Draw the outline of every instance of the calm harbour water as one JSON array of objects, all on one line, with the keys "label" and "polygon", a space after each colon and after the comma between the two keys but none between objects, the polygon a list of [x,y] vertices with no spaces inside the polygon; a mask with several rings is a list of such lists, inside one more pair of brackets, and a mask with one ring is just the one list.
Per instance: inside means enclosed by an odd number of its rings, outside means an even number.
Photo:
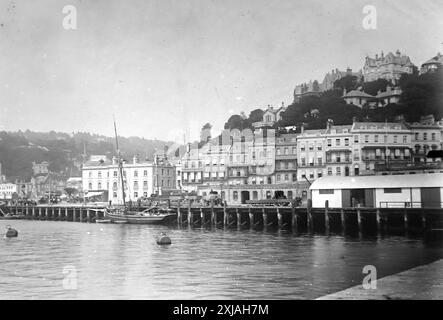
[{"label": "calm harbour water", "polygon": [[[402,237],[392,237],[364,239],[346,238],[341,236],[303,235],[296,236],[290,233],[245,230],[197,229],[142,225],[89,224],[83,223],[40,221],[1,221],[0,228],[3,232],[5,225],[10,224],[19,231],[19,238],[0,239],[0,299],[312,299],[361,283],[364,276],[361,271],[365,265],[377,266],[378,277],[398,272],[422,264],[428,263],[443,257],[443,249],[426,247],[420,239],[409,239]],[[70,266],[75,267],[77,289],[65,289],[66,279],[63,269]],[[154,237],[163,231],[167,232],[174,243],[170,246],[157,246]]]}]

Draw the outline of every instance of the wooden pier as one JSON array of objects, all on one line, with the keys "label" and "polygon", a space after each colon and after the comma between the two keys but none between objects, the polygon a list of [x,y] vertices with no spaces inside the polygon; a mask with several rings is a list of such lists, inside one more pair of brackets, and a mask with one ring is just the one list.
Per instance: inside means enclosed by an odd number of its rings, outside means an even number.
[{"label": "wooden pier", "polygon": [[[285,230],[297,233],[301,232],[330,233],[384,233],[388,231],[418,231],[428,229],[443,222],[443,208],[369,208],[365,207],[335,208],[312,208],[309,202],[307,207],[256,207],[252,206],[222,207],[209,206],[209,207],[182,206],[175,207],[178,213],[166,222],[169,224],[194,227],[224,227],[242,229]],[[98,219],[104,218],[103,208],[82,206],[73,207],[59,206],[31,206],[19,207],[11,206],[9,207],[0,207],[0,219],[4,216],[10,216],[22,219],[78,222],[83,223],[93,223]]]}]

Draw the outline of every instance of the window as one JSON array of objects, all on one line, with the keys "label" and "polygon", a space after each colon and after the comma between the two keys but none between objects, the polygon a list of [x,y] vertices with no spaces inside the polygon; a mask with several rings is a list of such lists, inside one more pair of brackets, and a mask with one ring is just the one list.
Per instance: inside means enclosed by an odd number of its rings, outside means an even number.
[{"label": "window", "polygon": [[320,144],[317,145],[317,150],[320,151],[322,150],[322,145]]},{"label": "window", "polygon": [[144,180],[146,181],[143,181],[143,188],[147,188],[148,186],[148,181]]},{"label": "window", "polygon": [[359,136],[358,135],[354,135],[354,143],[358,143],[359,141]]},{"label": "window", "polygon": [[425,140],[426,142],[427,138],[427,133],[425,133],[427,132],[423,133],[423,140]]},{"label": "window", "polygon": [[332,143],[331,139],[327,139],[327,145],[329,148],[332,144]]},{"label": "window", "polygon": [[318,172],[317,177],[318,175],[318,178],[322,177],[322,172]]},{"label": "window", "polygon": [[340,139],[336,139],[336,144],[334,145],[339,146],[340,146]]},{"label": "window", "polygon": [[117,196],[117,192],[113,192],[113,198],[116,198]]},{"label": "window", "polygon": [[328,167],[327,171],[328,169],[328,176],[331,176],[332,174],[332,168],[330,167]]},{"label": "window", "polygon": [[318,159],[318,165],[321,166],[322,166],[322,159],[320,156]]},{"label": "window", "polygon": [[287,197],[288,199],[292,199],[293,197],[293,193],[291,190],[287,192]]},{"label": "window", "polygon": [[98,189],[101,190],[102,189],[102,185],[100,181],[98,184]]},{"label": "window", "polygon": [[369,141],[369,135],[365,135],[365,143],[368,143]]},{"label": "window", "polygon": [[374,137],[374,142],[376,143],[380,142],[379,141],[378,137],[380,136],[376,135]]},{"label": "window", "polygon": [[117,177],[118,176],[117,171],[114,171],[113,174],[114,177]]},{"label": "window", "polygon": [[102,174],[100,170],[98,173],[98,178],[101,179],[102,178]]},{"label": "window", "polygon": [[287,155],[289,154],[289,149],[288,148],[284,148],[284,154]]},{"label": "window", "polygon": [[134,181],[134,189],[138,189],[138,181]]},{"label": "window", "polygon": [[276,177],[276,179],[279,183],[280,179],[280,174],[277,174]]},{"label": "window", "polygon": [[310,179],[314,179],[314,173],[311,172],[309,175]]},{"label": "window", "polygon": [[397,143],[397,135],[394,135],[394,143]]},{"label": "window", "polygon": [[407,143],[407,136],[403,136],[403,143]]},{"label": "window", "polygon": [[92,190],[92,183],[89,183],[88,186],[89,190]]},{"label": "window", "polygon": [[302,166],[305,166],[306,164],[306,159],[305,158],[301,158],[301,162]]},{"label": "window", "polygon": [[305,151],[305,145],[303,145],[305,144],[301,145],[301,151]]},{"label": "window", "polygon": [[147,197],[147,192],[143,192],[143,197]]},{"label": "window", "polygon": [[294,154],[295,156],[296,152],[296,147],[293,147],[292,150],[292,154]]},{"label": "window", "polygon": [[349,138],[345,138],[345,146],[349,146]]},{"label": "window", "polygon": [[402,189],[400,188],[384,188],[384,193],[401,193],[402,191]]},{"label": "window", "polygon": [[253,191],[253,200],[257,200],[258,198],[258,192],[257,191]]},{"label": "window", "polygon": [[284,180],[287,181],[289,180],[289,178],[288,174],[285,174],[284,176]]},{"label": "window", "polygon": [[436,139],[436,135],[437,134],[433,133],[431,135],[431,140],[435,141]]},{"label": "window", "polygon": [[113,190],[117,190],[117,182],[113,182]]},{"label": "window", "polygon": [[341,157],[340,156],[336,156],[336,162],[339,163],[341,162]]},{"label": "window", "polygon": [[415,140],[419,140],[419,133],[415,133]]},{"label": "window", "polygon": [[280,149],[281,148],[277,148],[276,150],[276,154],[279,155],[281,154]]},{"label": "window", "polygon": [[310,144],[309,146],[309,150],[312,151],[313,151],[314,147],[313,144]]},{"label": "window", "polygon": [[340,167],[336,167],[336,175],[341,175],[341,168]]},{"label": "window", "polygon": [[92,178],[92,172],[89,172],[89,178]]},{"label": "window", "polygon": [[334,189],[320,189],[319,192],[319,194],[334,194]]},{"label": "window", "polygon": [[[148,175],[148,171],[146,170],[145,169],[143,175],[146,177]],[[187,163],[186,162],[186,164],[187,164]],[[186,167],[187,167],[187,166],[186,165]]]},{"label": "window", "polygon": [[138,192],[134,192],[134,198],[138,198]]},{"label": "window", "polygon": [[297,181],[297,177],[296,173],[293,173],[292,176],[292,181]]}]

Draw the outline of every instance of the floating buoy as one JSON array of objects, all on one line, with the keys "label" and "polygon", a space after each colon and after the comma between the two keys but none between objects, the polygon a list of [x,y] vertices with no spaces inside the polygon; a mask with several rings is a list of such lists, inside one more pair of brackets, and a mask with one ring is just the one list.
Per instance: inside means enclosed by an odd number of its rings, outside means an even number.
[{"label": "floating buoy", "polygon": [[8,225],[9,226],[6,226],[7,231],[6,232],[5,236],[8,237],[16,237],[18,236],[18,232],[17,230],[12,228],[12,227]]},{"label": "floating buoy", "polygon": [[160,245],[169,245],[171,244],[171,240],[165,233],[161,233],[157,238],[157,244]]}]

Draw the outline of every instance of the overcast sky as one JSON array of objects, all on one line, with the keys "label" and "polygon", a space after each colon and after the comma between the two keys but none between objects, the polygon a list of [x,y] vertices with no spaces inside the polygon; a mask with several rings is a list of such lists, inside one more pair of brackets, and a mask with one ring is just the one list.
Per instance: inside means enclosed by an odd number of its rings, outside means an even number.
[{"label": "overcast sky", "polygon": [[[112,113],[116,117],[121,136],[133,135],[183,142],[183,132],[195,139],[203,123],[210,122],[218,132],[232,113],[249,112],[258,107],[291,103],[294,86],[301,82],[317,79],[321,81],[325,73],[333,68],[344,69],[348,66],[355,70],[362,68],[365,56],[399,49],[410,56],[413,63],[419,65],[443,49],[443,0],[386,1],[231,0],[64,0],[14,1],[0,0],[0,130],[73,131],[86,131],[108,135],[113,135]],[[377,30],[365,30],[362,25],[364,6],[370,4],[377,8]],[[77,30],[63,29],[63,7],[70,4],[77,8]]]}]

